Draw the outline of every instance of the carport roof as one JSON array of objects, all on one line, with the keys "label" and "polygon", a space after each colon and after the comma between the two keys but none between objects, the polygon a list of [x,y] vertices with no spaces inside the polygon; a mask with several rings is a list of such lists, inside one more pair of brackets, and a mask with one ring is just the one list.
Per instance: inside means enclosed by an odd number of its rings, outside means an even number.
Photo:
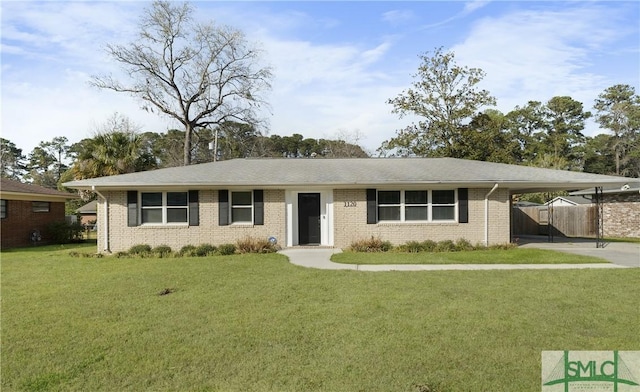
[{"label": "carport roof", "polygon": [[309,188],[316,187],[349,188],[411,186],[448,187],[492,187],[495,183],[516,193],[535,192],[549,190],[575,190],[598,186],[620,186],[634,179],[628,178],[496,163],[450,158],[378,158],[344,159],[302,158],[297,159],[275,158],[248,158],[178,167],[67,182],[63,186],[80,189],[116,190],[154,188],[194,188],[198,189],[232,187],[291,188]]}]

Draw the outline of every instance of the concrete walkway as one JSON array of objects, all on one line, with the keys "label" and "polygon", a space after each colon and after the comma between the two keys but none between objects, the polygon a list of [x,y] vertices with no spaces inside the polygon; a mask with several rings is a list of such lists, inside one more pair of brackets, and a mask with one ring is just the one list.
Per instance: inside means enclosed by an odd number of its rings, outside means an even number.
[{"label": "concrete walkway", "polygon": [[591,269],[640,267],[640,245],[625,243],[609,243],[603,248],[595,248],[595,242],[576,241],[548,243],[545,236],[544,241],[537,239],[522,240],[522,247],[528,247],[548,249],[564,252],[600,257],[612,263],[574,264],[454,264],[432,265],[359,265],[334,263],[330,259],[332,254],[342,252],[338,248],[288,248],[278,252],[287,256],[292,264],[310,268],[338,270],[379,271],[427,271],[450,270],[504,270],[527,269]]}]

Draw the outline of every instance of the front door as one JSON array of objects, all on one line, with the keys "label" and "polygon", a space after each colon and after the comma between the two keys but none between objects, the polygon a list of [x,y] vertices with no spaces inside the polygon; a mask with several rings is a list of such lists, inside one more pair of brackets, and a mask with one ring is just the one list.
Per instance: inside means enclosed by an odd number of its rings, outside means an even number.
[{"label": "front door", "polygon": [[321,208],[320,193],[298,193],[298,225],[299,233],[298,242],[301,245],[316,244],[321,244],[321,227],[320,214]]}]

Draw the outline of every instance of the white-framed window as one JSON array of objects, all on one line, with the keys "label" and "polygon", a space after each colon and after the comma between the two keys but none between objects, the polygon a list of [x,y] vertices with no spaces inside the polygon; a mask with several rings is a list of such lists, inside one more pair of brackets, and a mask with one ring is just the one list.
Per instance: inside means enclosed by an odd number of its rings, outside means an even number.
[{"label": "white-framed window", "polygon": [[432,190],[432,220],[437,221],[451,221],[455,220],[456,195],[454,190]]},{"label": "white-framed window", "polygon": [[50,202],[37,201],[33,201],[32,204],[32,212],[37,213],[46,213],[50,212]]},{"label": "white-framed window", "polygon": [[231,191],[231,207],[230,212],[231,216],[230,223],[253,223],[253,191]]},{"label": "white-framed window", "polygon": [[171,224],[188,223],[188,192],[141,192],[140,195],[141,214],[140,215],[142,224]]},{"label": "white-framed window", "polygon": [[377,195],[378,221],[383,222],[421,222],[444,221],[455,221],[456,217],[456,190],[378,190]]},{"label": "white-framed window", "polygon": [[0,218],[3,219],[7,218],[7,200],[3,199],[0,199]]}]

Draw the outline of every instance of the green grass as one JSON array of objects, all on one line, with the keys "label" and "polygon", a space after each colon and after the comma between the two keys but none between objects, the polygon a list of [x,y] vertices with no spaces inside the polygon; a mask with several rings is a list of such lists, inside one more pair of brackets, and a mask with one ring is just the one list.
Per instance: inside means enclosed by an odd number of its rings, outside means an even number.
[{"label": "green grass", "polygon": [[431,252],[410,253],[390,252],[367,253],[361,252],[345,252],[332,255],[331,260],[337,263],[352,264],[570,264],[593,263],[609,263],[605,259],[540,249],[517,248],[506,250],[487,250],[431,253]]},{"label": "green grass", "polygon": [[[293,266],[280,254],[158,259],[72,258],[67,255],[71,247],[45,247],[2,252],[2,350],[1,355],[2,391],[143,391],[424,391],[428,387],[436,391],[540,391],[540,358],[542,350],[640,350],[639,322],[640,269],[515,271],[371,272],[314,270]],[[82,246],[73,249],[86,252],[93,248]],[[168,295],[157,295],[166,289],[174,290]]]}]

